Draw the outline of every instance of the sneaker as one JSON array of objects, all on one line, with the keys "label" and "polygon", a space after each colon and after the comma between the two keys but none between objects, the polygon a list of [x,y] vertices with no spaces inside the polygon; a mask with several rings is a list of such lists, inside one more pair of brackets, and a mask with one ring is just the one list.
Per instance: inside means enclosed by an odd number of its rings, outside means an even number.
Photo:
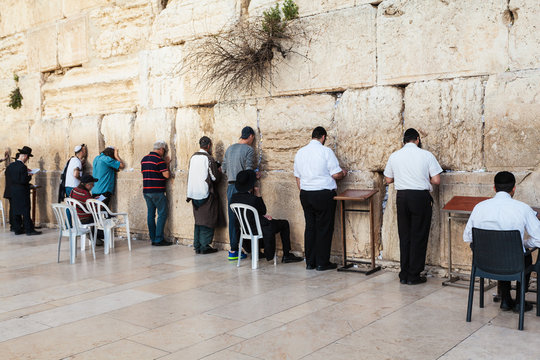
[{"label": "sneaker", "polygon": [[[228,254],[228,260],[238,260],[238,251],[229,251]],[[247,253],[246,255],[243,251],[241,254],[241,259],[246,259],[247,257]]]}]

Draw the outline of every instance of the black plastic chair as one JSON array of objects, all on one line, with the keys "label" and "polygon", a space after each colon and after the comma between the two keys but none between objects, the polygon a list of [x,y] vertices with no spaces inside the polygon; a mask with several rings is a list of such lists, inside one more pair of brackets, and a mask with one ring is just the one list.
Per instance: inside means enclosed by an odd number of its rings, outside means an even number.
[{"label": "black plastic chair", "polygon": [[[470,323],[472,310],[475,280],[476,276],[480,278],[480,308],[484,308],[484,279],[486,278],[501,281],[511,281],[515,280],[519,282],[523,285],[525,282],[525,275],[529,273],[533,270],[532,265],[526,268],[525,265],[523,245],[520,232],[517,230],[506,231],[486,230],[473,228],[473,240],[472,244],[473,256],[472,268],[470,280],[467,313],[466,321]],[[525,285],[520,287],[520,308],[518,329],[523,330],[525,295]]]}]

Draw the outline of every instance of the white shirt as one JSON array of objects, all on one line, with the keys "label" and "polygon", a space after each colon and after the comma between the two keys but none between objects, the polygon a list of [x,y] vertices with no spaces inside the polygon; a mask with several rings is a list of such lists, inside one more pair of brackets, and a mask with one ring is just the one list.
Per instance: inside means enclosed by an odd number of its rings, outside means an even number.
[{"label": "white shirt", "polygon": [[301,148],[296,154],[294,162],[294,173],[295,177],[300,178],[300,188],[307,191],[328,190],[333,190],[337,188],[336,180],[331,176],[342,171],[337,158],[331,149],[322,145],[319,141],[314,139],[307,145]]},{"label": "white shirt", "polygon": [[[209,166],[209,160],[207,156],[203,155],[195,155],[191,157],[188,174],[187,197],[191,199],[198,200],[206,199],[209,195],[209,186],[206,180],[209,174],[213,182],[216,178]],[[199,152],[208,153],[204,150],[200,149]]]},{"label": "white shirt", "polygon": [[74,188],[78,186],[80,184],[80,180],[76,178],[75,179],[74,172],[75,169],[79,169],[79,177],[82,176],[82,163],[80,159],[76,157],[72,157],[69,162],[66,172],[65,188],[66,187],[70,187]]},{"label": "white shirt", "polygon": [[433,190],[429,179],[443,171],[433,154],[428,151],[421,149],[413,142],[409,142],[403,146],[400,150],[394,152],[390,156],[384,172],[384,177],[393,178],[396,190]]},{"label": "white shirt", "polygon": [[[537,219],[535,211],[529,206],[521,201],[515,200],[507,193],[499,190],[493,198],[483,201],[476,205],[471,214],[468,221],[463,234],[463,238],[465,242],[472,242],[472,227],[488,230],[519,230],[525,247],[540,247],[540,220]],[[524,231],[525,229],[531,238],[524,241]]]}]

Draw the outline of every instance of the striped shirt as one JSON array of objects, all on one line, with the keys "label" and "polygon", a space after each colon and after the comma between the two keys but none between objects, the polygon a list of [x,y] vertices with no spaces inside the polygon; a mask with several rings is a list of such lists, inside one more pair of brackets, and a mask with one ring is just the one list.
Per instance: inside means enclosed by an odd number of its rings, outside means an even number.
[{"label": "striped shirt", "polygon": [[[81,185],[72,189],[72,193],[71,191],[70,197],[81,202],[84,206],[88,199],[91,199],[92,197],[90,193],[85,187],[81,187],[85,185]],[[77,207],[77,214],[82,223],[90,223],[92,219],[92,215],[88,213],[88,214],[83,211],[80,207]]]},{"label": "striped shirt", "polygon": [[143,177],[143,193],[157,193],[166,191],[166,179],[162,173],[169,170],[165,162],[156,152],[151,152],[143,158],[141,162],[141,170]]}]

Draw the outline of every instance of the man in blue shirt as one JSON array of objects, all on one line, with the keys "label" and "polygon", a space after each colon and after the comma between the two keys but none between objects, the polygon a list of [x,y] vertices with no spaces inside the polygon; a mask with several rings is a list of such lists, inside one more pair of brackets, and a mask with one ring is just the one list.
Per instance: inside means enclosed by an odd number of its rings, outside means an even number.
[{"label": "man in blue shirt", "polygon": [[115,177],[116,171],[125,167],[123,160],[118,156],[118,149],[112,147],[108,147],[93,160],[93,177],[98,179],[92,190],[92,195],[97,196],[102,195],[106,198],[102,201],[108,206],[109,206],[113,193],[114,195]]}]

